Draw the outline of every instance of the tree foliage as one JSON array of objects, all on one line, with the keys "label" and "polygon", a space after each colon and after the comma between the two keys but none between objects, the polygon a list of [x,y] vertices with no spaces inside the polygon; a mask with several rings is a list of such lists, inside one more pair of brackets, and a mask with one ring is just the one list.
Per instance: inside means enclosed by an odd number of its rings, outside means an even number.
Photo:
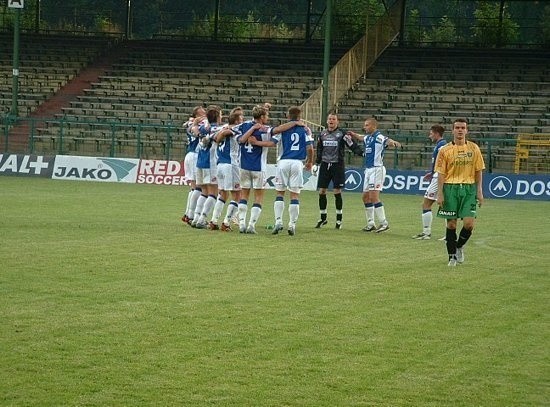
[{"label": "tree foliage", "polygon": [[519,35],[519,25],[513,21],[507,9],[505,7],[502,17],[502,21],[500,21],[500,8],[499,4],[493,4],[482,2],[481,1],[474,13],[476,24],[473,28],[473,34],[479,45],[488,46],[495,46],[516,41]]},{"label": "tree foliage", "polygon": [[[505,45],[513,42],[542,44],[550,42],[550,7],[547,2],[507,0],[501,27],[499,21],[499,0],[474,1],[464,0],[406,0],[407,5],[405,35],[406,40],[414,44],[434,41],[439,43],[467,41],[485,45]],[[318,38],[324,37],[325,12],[327,0],[281,0],[275,1],[255,0],[220,0],[219,36],[250,38],[254,37],[305,38],[307,25]],[[21,14],[21,27],[25,30],[54,30],[121,33],[126,32],[128,0],[40,0],[40,20],[36,19],[39,0],[25,0],[25,8]],[[131,0],[130,31],[134,38],[149,38],[157,34],[178,34],[212,36],[215,17],[216,0]],[[353,42],[364,34],[366,23],[372,24],[389,7],[397,0],[333,0],[333,25],[332,39],[343,42]],[[8,9],[5,0],[0,6],[0,30],[6,31],[12,27],[14,12]]]}]

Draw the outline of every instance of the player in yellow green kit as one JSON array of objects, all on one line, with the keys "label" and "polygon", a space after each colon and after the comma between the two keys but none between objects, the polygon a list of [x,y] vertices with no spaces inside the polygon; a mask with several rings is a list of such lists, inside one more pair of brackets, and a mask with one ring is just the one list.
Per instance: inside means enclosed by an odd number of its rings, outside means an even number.
[{"label": "player in yellow green kit", "polygon": [[[453,142],[449,143],[440,149],[434,170],[438,173],[438,191],[437,200],[439,207],[437,216],[447,219],[446,232],[446,245],[449,258],[448,266],[453,266],[464,261],[464,252],[463,247],[470,237],[475,223],[477,205],[481,206],[483,202],[482,181],[482,171],[485,167],[483,157],[479,148],[475,143],[466,140],[468,129],[466,119],[455,119],[453,126]],[[457,238],[456,230],[458,217],[463,220],[463,226]]]}]

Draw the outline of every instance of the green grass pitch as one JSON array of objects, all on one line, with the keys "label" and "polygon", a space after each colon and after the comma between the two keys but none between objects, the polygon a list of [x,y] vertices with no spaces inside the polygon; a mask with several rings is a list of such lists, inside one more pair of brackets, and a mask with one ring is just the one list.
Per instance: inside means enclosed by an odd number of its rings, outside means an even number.
[{"label": "green grass pitch", "polygon": [[[381,194],[392,229],[380,235],[360,232],[366,221],[359,193],[344,193],[344,230],[334,230],[334,199],[329,195],[329,225],[320,231],[313,228],[318,216],[316,192],[303,192],[296,236],[272,236],[265,226],[273,223],[273,191],[267,193],[257,235],[196,230],[182,224],[180,217],[187,194],[184,187],[150,186],[0,177],[0,361],[0,405],[5,406],[537,406],[550,405],[550,239],[548,218],[549,202],[487,200],[482,208],[462,266],[449,269],[443,241],[414,241],[410,236],[421,231],[421,196]],[[443,236],[443,220],[435,219],[434,238]]]}]

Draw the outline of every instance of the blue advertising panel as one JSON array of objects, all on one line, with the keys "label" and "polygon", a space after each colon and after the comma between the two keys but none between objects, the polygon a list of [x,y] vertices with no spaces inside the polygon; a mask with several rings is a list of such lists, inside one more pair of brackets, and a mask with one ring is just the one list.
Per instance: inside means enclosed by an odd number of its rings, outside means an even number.
[{"label": "blue advertising panel", "polygon": [[[483,190],[485,198],[496,199],[516,199],[539,200],[550,200],[550,176],[546,174],[538,175],[527,175],[505,174],[483,173]],[[386,176],[384,187],[384,193],[423,195],[429,184],[429,182],[423,180],[424,171],[410,171],[388,170]],[[348,168],[346,171],[346,183],[345,188],[347,191],[362,192],[363,182],[363,168]]]}]

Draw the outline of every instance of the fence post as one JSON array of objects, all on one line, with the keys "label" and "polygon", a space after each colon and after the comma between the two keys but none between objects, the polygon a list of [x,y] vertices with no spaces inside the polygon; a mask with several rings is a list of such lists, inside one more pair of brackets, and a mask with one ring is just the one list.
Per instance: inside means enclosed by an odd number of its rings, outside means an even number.
[{"label": "fence post", "polygon": [[65,117],[63,116],[60,120],[59,140],[59,145],[58,152],[61,156],[63,154],[64,130]]},{"label": "fence post", "polygon": [[115,155],[115,124],[113,123],[111,123],[111,134],[110,153],[110,157],[114,157]]},{"label": "fence post", "polygon": [[137,157],[135,158],[140,158],[142,153],[141,146],[141,124],[138,124],[137,129],[137,144],[136,149]]},{"label": "fence post", "polygon": [[8,140],[9,134],[9,130],[10,120],[11,118],[9,114],[8,114],[3,117],[4,126],[4,151],[7,152],[8,152],[9,141]]},{"label": "fence post", "polygon": [[491,173],[493,172],[493,162],[492,147],[492,143],[489,141],[487,141],[487,145],[488,167],[488,172]]},{"label": "fence post", "polygon": [[172,143],[171,136],[171,130],[172,126],[170,123],[167,128],[167,139],[165,149],[165,154],[166,160],[169,160],[170,159],[170,155],[171,141]]},{"label": "fence post", "polygon": [[36,124],[34,119],[31,119],[30,137],[29,144],[29,154],[33,154],[34,153],[35,133],[35,128]]}]

